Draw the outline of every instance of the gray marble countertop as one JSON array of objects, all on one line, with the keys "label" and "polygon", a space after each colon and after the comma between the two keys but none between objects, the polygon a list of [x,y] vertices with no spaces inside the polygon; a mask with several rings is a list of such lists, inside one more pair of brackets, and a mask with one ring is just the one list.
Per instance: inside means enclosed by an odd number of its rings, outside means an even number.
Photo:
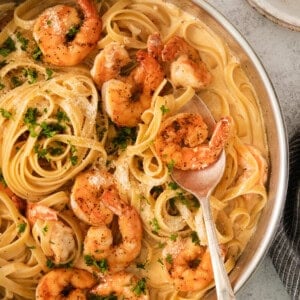
[{"label": "gray marble countertop", "polygon": [[[250,6],[246,0],[205,0],[217,9],[242,35],[248,42],[261,61],[269,76],[279,100],[286,126],[289,138],[291,138],[300,127],[300,32],[296,32],[280,26],[274,23],[261,15],[254,9]],[[270,258],[266,256],[259,266],[257,270],[244,286],[237,294],[237,299],[283,300],[290,299],[286,291],[277,274]]]}]

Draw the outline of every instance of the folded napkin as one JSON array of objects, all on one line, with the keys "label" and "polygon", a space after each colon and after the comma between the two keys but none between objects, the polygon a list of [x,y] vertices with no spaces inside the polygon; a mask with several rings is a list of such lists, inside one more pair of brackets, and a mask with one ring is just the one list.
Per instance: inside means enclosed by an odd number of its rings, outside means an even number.
[{"label": "folded napkin", "polygon": [[291,140],[289,147],[290,159],[289,180],[286,203],[281,221],[273,242],[269,253],[279,276],[291,298],[296,300],[300,299],[299,293],[300,291],[300,129]]}]

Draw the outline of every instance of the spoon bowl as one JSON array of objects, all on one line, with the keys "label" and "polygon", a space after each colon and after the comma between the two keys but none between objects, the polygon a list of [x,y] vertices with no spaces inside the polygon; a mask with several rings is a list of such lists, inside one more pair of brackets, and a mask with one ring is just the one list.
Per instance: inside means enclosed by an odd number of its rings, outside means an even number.
[{"label": "spoon bowl", "polygon": [[[223,149],[222,152],[214,163],[203,169],[197,170],[182,170],[174,168],[171,174],[172,179],[181,187],[195,196],[198,200],[201,206],[206,232],[213,270],[216,288],[218,299],[235,299],[233,291],[226,271],[217,238],[215,226],[212,216],[209,200],[209,198],[212,192],[221,179],[225,170],[226,158],[225,152]],[[200,98],[200,97],[195,94],[190,101],[179,110],[179,112],[194,113],[200,114],[207,125],[209,136],[211,135],[215,127],[216,123],[208,108]],[[195,216],[195,223],[198,236],[201,236],[200,231],[202,220],[202,216],[199,209]]]}]

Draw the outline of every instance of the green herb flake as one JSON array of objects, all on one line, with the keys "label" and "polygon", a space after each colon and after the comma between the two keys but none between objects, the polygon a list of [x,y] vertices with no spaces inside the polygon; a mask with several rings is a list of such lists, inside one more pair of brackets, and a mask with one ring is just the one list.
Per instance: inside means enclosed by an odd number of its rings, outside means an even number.
[{"label": "green herb flake", "polygon": [[163,104],[160,108],[160,109],[162,113],[162,115],[164,115],[168,113],[169,111],[170,113],[170,109],[168,108],[164,105]]},{"label": "green herb flake", "polygon": [[43,234],[46,235],[46,233],[47,233],[49,229],[47,225],[43,227],[42,230]]},{"label": "green herb flake", "polygon": [[58,110],[56,114],[56,117],[59,123],[64,122],[70,121],[69,117],[67,115],[64,111]]},{"label": "green herb flake", "polygon": [[196,231],[192,231],[191,234],[191,238],[193,243],[197,245],[198,245],[200,244],[200,240]]},{"label": "green herb flake", "polygon": [[175,161],[172,159],[171,161],[167,163],[168,172],[171,173],[172,173],[175,165]]},{"label": "green herb flake", "polygon": [[65,129],[65,127],[58,123],[52,123],[42,122],[40,125],[42,129],[41,133],[39,134],[42,136],[46,136],[44,137],[50,138],[57,134],[58,133],[63,133]]},{"label": "green herb flake", "polygon": [[99,260],[94,259],[91,255],[86,255],[84,256],[85,264],[88,266],[94,266],[98,268],[102,273],[106,272],[108,269],[108,264],[107,259],[103,259]]},{"label": "green herb flake", "polygon": [[160,227],[157,219],[155,218],[153,218],[151,222],[150,220],[150,224],[152,227],[152,232],[156,234],[157,234],[160,229]]},{"label": "green herb flake", "polygon": [[139,262],[136,263],[136,268],[143,269],[145,270],[145,267],[147,263],[147,261],[143,263]]},{"label": "green herb flake", "polygon": [[34,48],[32,55],[32,58],[37,61],[40,61],[42,57],[42,55],[43,55],[41,50],[38,45]]},{"label": "green herb flake", "polygon": [[178,236],[178,234],[176,233],[172,233],[170,236],[170,240],[172,241],[176,241]]},{"label": "green herb flake", "polygon": [[146,280],[147,279],[143,278],[139,280],[135,286],[134,286],[132,290],[137,296],[141,296],[142,294],[146,294]]},{"label": "green herb flake", "polygon": [[53,70],[49,68],[46,68],[47,79],[45,80],[50,80],[51,79],[53,74]]},{"label": "green herb flake", "polygon": [[73,25],[69,30],[66,35],[66,38],[68,42],[72,41],[72,39],[73,41],[80,28],[80,24],[75,24],[77,25]]},{"label": "green herb flake", "polygon": [[0,90],[4,89],[5,87],[5,85],[4,84],[0,82]]},{"label": "green herb flake", "polygon": [[23,36],[22,35],[20,32],[17,32],[16,35],[17,39],[20,43],[21,45],[21,49],[24,51],[26,51],[28,46],[29,40],[27,39]]},{"label": "green herb flake", "polygon": [[156,261],[162,265],[164,265],[163,262],[164,261],[160,258]]},{"label": "green herb flake", "polygon": [[176,184],[178,183],[173,182],[169,182],[168,185],[168,186],[171,190],[175,190],[179,188],[180,187]]},{"label": "green herb flake", "polygon": [[0,112],[3,118],[10,119],[12,118],[12,113],[2,108],[0,108]]},{"label": "green herb flake", "polygon": [[38,144],[37,143],[34,147],[34,152],[38,155],[38,159],[39,158],[47,159],[48,160],[47,156],[48,152],[48,149],[43,148]]},{"label": "green herb flake", "polygon": [[13,86],[13,88],[15,88],[21,85],[22,85],[22,81],[16,76],[14,76],[11,78],[11,82]]},{"label": "green herb flake", "polygon": [[29,69],[24,69],[23,73],[26,78],[28,79],[28,83],[31,84],[35,83],[37,81],[38,75],[37,71],[34,69],[27,68]]},{"label": "green herb flake", "polygon": [[136,138],[136,132],[135,128],[125,127],[119,127],[121,128],[117,128],[117,133],[116,137],[113,138],[112,142],[113,146],[122,149],[120,150],[125,150],[130,142],[135,140]]},{"label": "green herb flake", "polygon": [[18,233],[23,233],[26,229],[27,224],[25,223],[21,223],[19,224],[18,225]]},{"label": "green herb flake", "polygon": [[46,265],[49,269],[51,269],[55,267],[55,264],[52,260],[48,259],[47,258]]},{"label": "green herb flake", "polygon": [[8,37],[4,42],[0,48],[0,55],[4,57],[8,56],[10,53],[16,50],[15,43],[11,37]]},{"label": "green herb flake", "polygon": [[167,254],[165,258],[168,263],[171,264],[173,263],[173,258],[171,254]]}]

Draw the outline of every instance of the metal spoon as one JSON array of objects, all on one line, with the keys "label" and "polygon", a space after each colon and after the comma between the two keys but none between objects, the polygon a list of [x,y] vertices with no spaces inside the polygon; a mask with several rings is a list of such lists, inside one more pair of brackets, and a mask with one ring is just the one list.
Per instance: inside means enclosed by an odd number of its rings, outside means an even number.
[{"label": "metal spoon", "polygon": [[[210,195],[220,180],[224,172],[226,159],[225,152],[224,149],[215,163],[204,169],[198,170],[185,170],[185,171],[174,168],[171,175],[174,181],[185,190],[193,194],[198,199],[201,206],[203,215],[211,258],[217,294],[218,299],[226,300],[235,298],[224,264],[223,260],[221,256],[216,233],[215,225],[213,221],[209,200]],[[197,95],[195,94],[189,102],[181,108],[179,112],[199,113],[208,127],[209,134],[211,134],[216,123],[207,107]],[[199,236],[200,228],[202,220],[200,213],[197,213],[195,217],[196,230]]]}]

